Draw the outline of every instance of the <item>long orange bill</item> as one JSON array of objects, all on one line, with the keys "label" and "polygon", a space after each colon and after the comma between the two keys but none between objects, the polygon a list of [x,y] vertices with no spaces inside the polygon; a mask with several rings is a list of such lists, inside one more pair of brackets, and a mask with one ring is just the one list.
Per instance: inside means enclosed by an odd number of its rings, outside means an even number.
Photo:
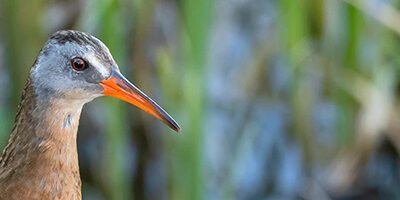
[{"label": "long orange bill", "polygon": [[99,83],[104,89],[103,94],[117,98],[123,100],[132,104],[142,109],[150,114],[154,116],[161,121],[177,132],[181,130],[179,126],[172,117],[159,106],[150,98],[131,83],[115,68],[112,68],[112,72],[110,77],[106,80]]}]

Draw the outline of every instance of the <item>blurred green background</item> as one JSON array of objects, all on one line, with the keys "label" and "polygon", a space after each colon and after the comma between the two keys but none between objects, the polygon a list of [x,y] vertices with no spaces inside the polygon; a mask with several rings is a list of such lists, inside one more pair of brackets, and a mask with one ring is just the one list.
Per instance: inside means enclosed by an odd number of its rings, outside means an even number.
[{"label": "blurred green background", "polygon": [[83,182],[83,199],[175,199],[179,200],[226,199],[400,199],[400,155],[400,0],[140,0],[0,0],[0,147],[5,145],[11,131],[21,92],[30,68],[48,36],[59,29],[74,29],[88,32],[99,38],[109,47],[123,74],[169,112],[181,125],[183,134],[177,134],[150,115],[119,100],[105,97],[97,99],[83,108],[78,135],[78,146],[81,174]]}]

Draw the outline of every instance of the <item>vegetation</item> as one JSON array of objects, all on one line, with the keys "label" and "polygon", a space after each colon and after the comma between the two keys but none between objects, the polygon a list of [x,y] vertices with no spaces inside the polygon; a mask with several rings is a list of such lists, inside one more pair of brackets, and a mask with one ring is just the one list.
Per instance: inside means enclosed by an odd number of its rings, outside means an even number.
[{"label": "vegetation", "polygon": [[151,116],[119,100],[103,97],[85,106],[82,116],[78,140],[84,199],[263,199],[267,197],[288,199],[297,198],[312,199],[352,197],[356,199],[371,197],[390,199],[400,198],[400,193],[396,187],[400,183],[399,164],[399,103],[400,1],[373,0],[251,0],[236,1],[190,0],[88,0],[84,1],[0,0],[0,146],[4,146],[11,131],[22,89],[36,56],[48,36],[59,29],[75,29],[88,32],[100,38],[110,49],[121,70],[129,79],[166,109],[182,126],[182,134],[176,134]]}]

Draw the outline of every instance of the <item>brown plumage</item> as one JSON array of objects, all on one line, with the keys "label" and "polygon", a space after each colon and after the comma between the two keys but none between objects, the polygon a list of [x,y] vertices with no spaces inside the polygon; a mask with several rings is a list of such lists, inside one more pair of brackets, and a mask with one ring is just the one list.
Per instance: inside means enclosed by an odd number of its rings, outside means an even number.
[{"label": "brown plumage", "polygon": [[80,109],[74,111],[76,114],[74,123],[68,128],[62,129],[64,113],[58,111],[67,109],[67,102],[50,102],[46,105],[36,105],[33,86],[30,78],[26,85],[19,108],[12,133],[10,137],[9,142],[3,152],[0,163],[0,199],[80,199],[81,195],[81,182],[79,174],[79,170],[76,143],[76,138]]},{"label": "brown plumage", "polygon": [[[79,120],[82,108],[84,104],[101,95],[108,95],[124,100],[141,108],[153,115],[177,131],[181,130],[174,120],[154,102],[124,78],[119,72],[116,64],[105,45],[95,38],[87,34],[76,31],[59,31],[52,36],[42,49],[27,81],[17,113],[14,126],[7,144],[0,159],[0,199],[66,199],[70,200],[81,199],[81,183],[79,171],[76,139]],[[84,60],[84,69],[76,68],[75,62],[78,56],[78,63]]]}]

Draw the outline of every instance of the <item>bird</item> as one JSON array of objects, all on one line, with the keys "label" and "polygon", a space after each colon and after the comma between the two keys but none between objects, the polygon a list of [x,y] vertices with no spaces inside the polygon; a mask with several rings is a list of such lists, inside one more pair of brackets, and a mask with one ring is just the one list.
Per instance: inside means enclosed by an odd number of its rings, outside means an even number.
[{"label": "bird", "polygon": [[82,107],[87,103],[100,96],[111,96],[122,100],[134,105],[152,115],[177,132],[181,130],[179,126],[174,119],[150,98],[130,82],[121,74],[118,66],[106,45],[94,36],[84,32],[73,30],[60,30],[50,36],[40,51],[31,69],[25,85],[8,143],[4,149],[0,158],[0,200],[60,199],[77,200],[82,199],[81,190],[81,183],[78,160],[77,147],[77,131]]}]

